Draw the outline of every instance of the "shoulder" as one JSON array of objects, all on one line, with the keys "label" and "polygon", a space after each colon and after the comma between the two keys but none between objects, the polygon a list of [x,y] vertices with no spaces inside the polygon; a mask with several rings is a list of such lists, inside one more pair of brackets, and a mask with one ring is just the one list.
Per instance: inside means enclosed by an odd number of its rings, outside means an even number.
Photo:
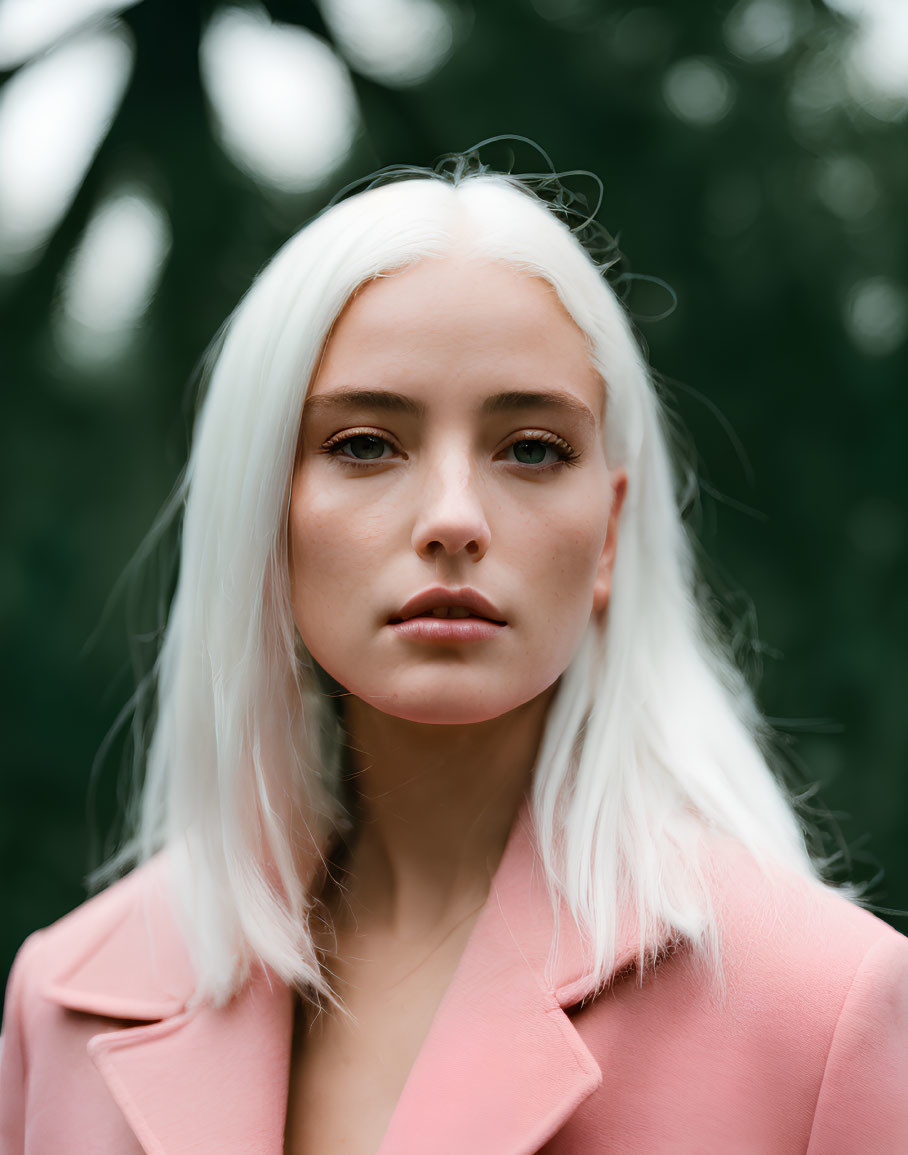
[{"label": "shoulder", "polygon": [[627,1150],[638,1149],[640,1119],[647,1118],[649,1151],[688,1150],[673,1144],[679,1135],[699,1135],[703,1150],[729,1150],[729,1136],[749,1135],[753,1150],[814,1155],[845,1155],[860,1150],[896,1155],[908,1146],[908,939],[828,886],[770,861],[761,866],[738,844],[716,840],[708,844],[703,871],[714,904],[719,953],[716,979],[701,954],[680,946],[643,975],[626,974],[571,1016],[573,1024],[604,1072],[603,1090],[577,1116],[578,1133],[592,1141],[606,1112],[617,1137],[627,1138]]},{"label": "shoulder", "polygon": [[843,995],[869,952],[879,951],[896,959],[908,960],[908,938],[833,887],[771,859],[759,864],[743,846],[728,839],[715,839],[708,846],[705,868],[718,922],[722,955],[727,966],[739,974],[748,973],[756,983],[784,975],[787,985],[797,982],[798,974],[811,984],[841,989]]},{"label": "shoulder", "polygon": [[192,986],[192,973],[172,909],[167,863],[160,857],[139,868],[52,925],[31,935],[17,953],[6,991],[0,1071],[0,1151],[71,1149],[75,1133],[86,1150],[139,1150],[124,1117],[98,1077],[92,1043],[119,1029],[152,1024],[183,1009]]},{"label": "shoulder", "polygon": [[26,1008],[35,997],[48,998],[69,1008],[94,1013],[140,1018],[151,1017],[165,1007],[170,1012],[183,1004],[191,991],[192,977],[172,899],[167,857],[159,854],[49,926],[32,934],[19,950],[9,979],[7,1001],[15,1000]]},{"label": "shoulder", "polygon": [[[730,995],[773,1015],[783,1015],[800,1030],[804,1046],[815,1044],[825,1048],[846,1018],[870,1000],[881,1006],[908,993],[908,938],[834,888],[772,861],[759,865],[742,847],[727,842],[717,850],[711,875],[719,929],[721,957]],[[783,1034],[785,1029],[777,1024],[776,1034]]]},{"label": "shoulder", "polygon": [[[774,1054],[781,1061],[825,1065],[838,1031],[854,1014],[863,1015],[870,1004],[881,1007],[908,994],[908,938],[835,888],[771,859],[759,862],[741,845],[725,839],[711,841],[705,860],[706,876],[715,911],[718,952],[718,979],[702,1004],[733,1015],[740,1036]],[[699,982],[706,993],[703,969],[687,957],[678,968],[689,987]],[[908,1021],[900,1044],[908,1051]]]},{"label": "shoulder", "polygon": [[143,901],[143,894],[150,893],[159,885],[165,869],[160,856],[156,856],[92,896],[51,924],[32,933],[25,941],[19,953],[26,955],[32,965],[39,965],[43,959],[61,949],[68,952],[77,951],[83,945],[94,944]]},{"label": "shoulder", "polygon": [[726,845],[717,859],[722,879],[714,872],[727,1000],[738,1030],[794,1086],[800,1085],[812,1113],[808,1152],[856,1151],[892,1152],[908,1150],[908,938],[829,886],[778,865],[759,866],[742,848]]},{"label": "shoulder", "polygon": [[50,977],[69,961],[74,963],[88,952],[99,949],[115,930],[152,903],[165,884],[166,871],[162,858],[157,856],[93,896],[49,926],[33,932],[24,942],[17,955],[14,969],[25,970],[34,978]]}]

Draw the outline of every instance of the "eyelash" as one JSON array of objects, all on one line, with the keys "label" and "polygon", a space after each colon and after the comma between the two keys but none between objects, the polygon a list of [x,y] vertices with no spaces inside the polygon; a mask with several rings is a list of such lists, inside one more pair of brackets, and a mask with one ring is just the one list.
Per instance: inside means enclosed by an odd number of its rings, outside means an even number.
[{"label": "eyelash", "polygon": [[[523,442],[539,442],[555,450],[559,454],[559,459],[546,465],[525,466],[535,472],[543,472],[563,466],[570,466],[577,463],[580,455],[567,441],[557,435],[543,431],[529,429],[522,431],[508,443],[503,451]],[[526,463],[511,463],[520,465]]]},{"label": "eyelash", "polygon": [[[522,442],[539,442],[555,450],[559,455],[559,460],[543,465],[525,465],[526,469],[536,473],[541,473],[564,466],[571,466],[578,462],[580,455],[562,438],[549,432],[534,430],[523,430],[504,447],[503,452]],[[358,437],[372,437],[384,442],[393,449],[401,452],[400,448],[390,437],[366,426],[330,438],[320,447],[320,451],[357,469],[369,469],[376,465],[389,459],[383,458],[362,461],[349,457],[342,457],[340,452],[345,446]],[[526,463],[510,462],[519,466]]]},{"label": "eyelash", "polygon": [[342,460],[344,464],[360,469],[370,469],[378,462],[388,460],[384,458],[370,461],[360,461],[354,458],[346,457],[341,457],[340,451],[345,446],[358,437],[372,437],[383,442],[400,453],[400,447],[389,437],[372,428],[364,427],[340,434],[328,439],[320,448],[321,451],[336,459]]}]

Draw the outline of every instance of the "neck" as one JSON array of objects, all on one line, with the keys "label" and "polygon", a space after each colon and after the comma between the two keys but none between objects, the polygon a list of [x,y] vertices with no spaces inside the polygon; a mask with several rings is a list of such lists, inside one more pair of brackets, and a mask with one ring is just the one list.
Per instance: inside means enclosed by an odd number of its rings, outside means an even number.
[{"label": "neck", "polygon": [[358,927],[383,928],[403,938],[418,937],[466,916],[483,905],[517,811],[528,788],[553,689],[500,718],[469,725],[426,725],[389,716],[353,697],[346,701],[345,720],[351,753],[351,783],[359,798],[359,823],[346,865],[344,905]]}]

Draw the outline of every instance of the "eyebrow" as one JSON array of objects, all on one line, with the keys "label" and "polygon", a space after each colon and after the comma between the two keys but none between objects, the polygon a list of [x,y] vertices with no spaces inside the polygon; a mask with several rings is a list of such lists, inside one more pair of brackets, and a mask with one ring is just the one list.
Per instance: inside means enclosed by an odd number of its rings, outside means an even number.
[{"label": "eyebrow", "polygon": [[[425,405],[405,395],[385,390],[366,390],[345,388],[307,398],[302,409],[305,416],[354,408],[368,409],[417,417],[425,415]],[[492,395],[484,400],[479,410],[484,416],[530,409],[542,409],[579,418],[595,425],[595,418],[588,406],[571,395],[563,392],[513,390]]]},{"label": "eyebrow", "polygon": [[571,395],[563,392],[535,391],[508,391],[491,396],[482,403],[481,409],[484,414],[490,415],[534,408],[547,410],[556,413],[569,414],[595,424],[595,418],[588,406]]},{"label": "eyebrow", "polygon": [[303,405],[303,417],[318,413],[357,408],[404,414],[417,417],[424,415],[425,408],[422,404],[404,395],[384,390],[366,390],[345,388],[307,398]]}]

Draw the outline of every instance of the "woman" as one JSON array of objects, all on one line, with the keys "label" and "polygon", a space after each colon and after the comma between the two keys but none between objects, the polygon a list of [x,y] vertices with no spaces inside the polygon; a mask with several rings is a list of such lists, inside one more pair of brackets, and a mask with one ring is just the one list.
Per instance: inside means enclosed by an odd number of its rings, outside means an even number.
[{"label": "woman", "polygon": [[9,983],[0,1097],[3,1151],[508,1153],[529,1152],[903,1152],[908,1150],[908,942],[820,880],[791,805],[761,755],[762,721],[695,596],[690,549],[680,522],[658,402],[621,305],[569,227],[519,181],[459,167],[452,180],[429,174],[376,187],[338,203],[290,241],[260,276],[223,333],[187,467],[180,575],[158,668],[157,714],[136,838],[122,858],[144,865],[22,948]]}]

